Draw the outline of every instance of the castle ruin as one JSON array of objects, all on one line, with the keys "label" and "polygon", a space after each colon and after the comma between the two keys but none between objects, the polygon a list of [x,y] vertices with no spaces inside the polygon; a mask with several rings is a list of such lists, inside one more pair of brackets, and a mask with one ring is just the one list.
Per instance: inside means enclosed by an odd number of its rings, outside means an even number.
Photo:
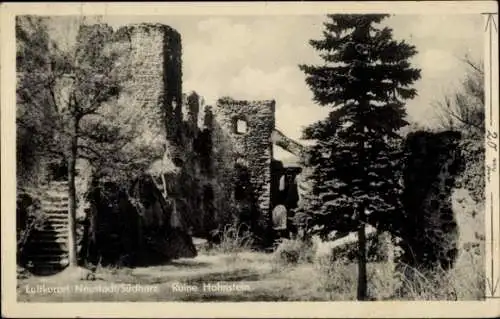
[{"label": "castle ruin", "polygon": [[[112,185],[107,186],[108,196],[103,196],[102,191],[90,186],[96,179],[85,175],[93,170],[81,170],[78,177],[79,215],[84,220],[79,240],[81,258],[94,263],[112,264],[121,263],[130,264],[160,262],[174,258],[196,256],[191,237],[198,237],[216,241],[218,230],[229,224],[244,224],[260,241],[261,246],[268,247],[283,229],[283,210],[286,218],[298,206],[300,177],[302,169],[298,164],[286,165],[273,157],[273,145],[279,146],[300,158],[305,154],[303,146],[287,137],[275,128],[275,100],[247,101],[222,97],[213,105],[205,105],[198,93],[182,94],[182,52],[181,35],[175,30],[162,24],[141,24],[122,27],[111,35],[109,26],[93,25],[85,28],[104,28],[110,44],[122,49],[118,69],[131,70],[130,74],[123,72],[123,89],[119,98],[119,107],[140,110],[144,115],[141,132],[145,133],[136,141],[137,146],[158,144],[162,151],[143,178],[137,181],[131,192],[138,201],[134,202]],[[454,141],[460,137],[446,134],[415,135],[408,140],[404,177],[405,191],[402,197],[406,214],[400,224],[405,226],[400,232],[409,246],[426,248],[413,250],[412,262],[434,263],[438,260],[450,264],[455,259],[458,238],[457,227],[450,204],[453,179],[443,177],[457,175],[460,154],[448,151],[457,149]],[[49,185],[39,208],[48,214],[48,226],[32,238],[33,245],[27,245],[22,263],[47,263],[48,258],[63,266],[67,250],[68,216],[67,181],[63,180]],[[67,172],[59,167],[59,176],[66,180]],[[446,245],[430,248],[436,241]],[[17,198],[21,201],[31,202],[31,198]],[[423,166],[428,174],[421,174]]]},{"label": "castle ruin", "polygon": [[[287,200],[291,188],[296,187],[294,178],[301,170],[297,167],[287,168],[273,158],[273,143],[300,157],[302,146],[275,129],[275,100],[246,101],[223,97],[214,105],[203,105],[197,93],[182,94],[182,47],[180,34],[168,26],[160,24],[137,24],[123,27],[114,32],[110,45],[120,48],[119,69],[131,71],[123,76],[123,89],[119,97],[119,107],[140,110],[145,114],[142,128],[143,136],[136,142],[138,146],[150,143],[160,143],[164,149],[163,156],[151,164],[149,175],[136,183],[133,192],[139,203],[135,203],[115,192],[111,198],[95,190],[89,192],[92,178],[87,178],[88,184],[80,183],[79,194],[88,193],[85,200],[90,202],[82,213],[87,221],[84,229],[80,255],[85,259],[101,258],[101,262],[115,263],[127,256],[125,263],[132,264],[154,261],[197,255],[191,241],[192,236],[217,241],[216,232],[228,224],[246,225],[264,247],[270,245],[274,237],[271,213],[274,207],[280,204],[294,208],[298,199]],[[109,29],[107,25],[94,25],[83,28],[98,28]],[[109,207],[109,200],[116,203],[113,207]],[[99,247],[97,251],[92,251],[92,247]]]}]

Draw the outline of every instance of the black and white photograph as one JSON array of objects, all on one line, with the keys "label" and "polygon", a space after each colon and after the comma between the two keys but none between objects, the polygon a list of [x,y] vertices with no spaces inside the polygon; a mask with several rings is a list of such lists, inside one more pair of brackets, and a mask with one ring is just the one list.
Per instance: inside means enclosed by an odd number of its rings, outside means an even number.
[{"label": "black and white photograph", "polygon": [[15,132],[7,133],[14,162],[5,170],[12,175],[12,210],[1,210],[15,221],[15,242],[7,252],[15,264],[15,298],[18,303],[45,303],[188,302],[184,307],[207,302],[480,301],[500,299],[500,276],[498,226],[498,83],[498,36],[497,5],[493,10],[458,14],[454,11],[403,13],[379,10],[358,12],[330,9],[298,14],[260,12],[171,14],[166,9],[154,14],[84,13],[80,14],[34,13],[12,15],[14,76],[7,79],[14,88],[11,106],[2,101],[2,114],[9,107],[15,119]]}]

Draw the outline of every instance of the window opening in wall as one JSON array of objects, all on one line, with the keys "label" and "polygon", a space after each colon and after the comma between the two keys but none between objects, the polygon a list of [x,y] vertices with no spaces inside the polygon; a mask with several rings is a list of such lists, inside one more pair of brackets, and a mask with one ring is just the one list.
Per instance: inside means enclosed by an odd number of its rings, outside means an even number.
[{"label": "window opening in wall", "polygon": [[236,122],[236,133],[241,134],[245,134],[247,131],[247,122],[244,120],[238,119]]},{"label": "window opening in wall", "polygon": [[250,184],[250,176],[249,172],[247,168],[239,164],[235,164],[235,182],[234,195],[236,200],[240,201],[245,199],[246,197],[248,188]]}]

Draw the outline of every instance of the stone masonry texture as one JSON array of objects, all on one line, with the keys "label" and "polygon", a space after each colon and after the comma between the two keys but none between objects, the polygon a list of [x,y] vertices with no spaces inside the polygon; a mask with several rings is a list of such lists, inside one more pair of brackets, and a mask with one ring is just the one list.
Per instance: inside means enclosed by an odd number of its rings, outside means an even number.
[{"label": "stone masonry texture", "polygon": [[[270,191],[271,179],[271,161],[273,157],[273,149],[271,141],[271,136],[275,127],[275,101],[271,100],[257,101],[241,101],[225,98],[218,101],[215,111],[216,119],[227,133],[227,137],[232,141],[235,162],[241,162],[242,165],[248,166],[250,173],[250,181],[252,185],[260,212],[263,216],[263,220],[269,217],[271,190]],[[246,122],[246,132],[238,134],[236,125],[238,120]]]}]

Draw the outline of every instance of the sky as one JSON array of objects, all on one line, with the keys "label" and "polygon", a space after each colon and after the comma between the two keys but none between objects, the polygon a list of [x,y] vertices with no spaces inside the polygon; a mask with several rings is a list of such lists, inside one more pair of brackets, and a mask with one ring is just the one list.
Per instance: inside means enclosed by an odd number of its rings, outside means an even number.
[{"label": "sky", "polygon": [[[297,68],[299,64],[322,64],[317,52],[308,44],[309,39],[321,39],[325,16],[320,15],[284,16],[162,16],[105,16],[102,21],[116,28],[129,24],[147,22],[166,23],[181,33],[183,52],[183,92],[195,91],[205,98],[206,104],[213,104],[220,96],[230,96],[236,99],[276,99],[276,126],[289,137],[300,140],[303,127],[325,117],[329,110],[314,104],[311,91],[305,84],[305,74]],[[419,95],[407,103],[408,121],[430,126],[435,125],[437,113],[432,104],[457,88],[466,71],[466,66],[461,60],[466,54],[477,60],[483,58],[484,24],[481,14],[467,15],[394,15],[385,20],[384,24],[392,28],[395,39],[404,40],[416,46],[418,53],[410,62],[422,70],[422,78],[414,85]],[[286,152],[275,148],[276,158],[286,156]]]}]

